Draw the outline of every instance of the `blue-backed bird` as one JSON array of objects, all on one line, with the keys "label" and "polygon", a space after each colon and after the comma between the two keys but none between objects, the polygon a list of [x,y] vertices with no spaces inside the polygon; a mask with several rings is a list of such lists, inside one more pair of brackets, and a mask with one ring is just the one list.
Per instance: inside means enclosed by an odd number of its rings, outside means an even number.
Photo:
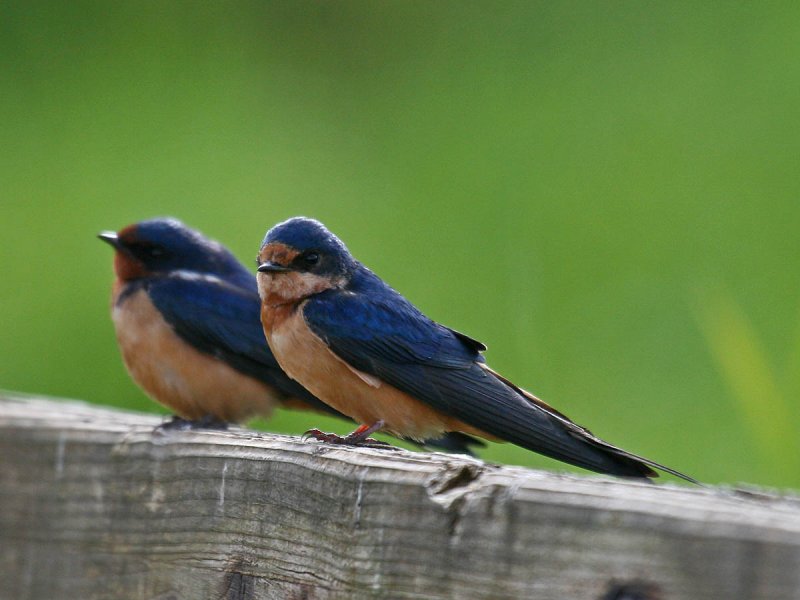
[{"label": "blue-backed bird", "polygon": [[[124,362],[132,378],[149,396],[175,412],[176,416],[164,428],[224,428],[228,422],[240,423],[256,416],[269,416],[276,405],[341,415],[283,372],[267,345],[259,317],[260,304],[255,275],[237,260],[227,248],[172,218],[159,218],[136,223],[116,232],[103,232],[98,237],[115,248],[114,266],[116,277],[112,290],[112,318]],[[429,445],[457,452],[467,452],[470,445],[478,442],[465,436],[450,435],[440,440],[428,440]]]},{"label": "blue-backed bird", "polygon": [[331,407],[363,424],[346,438],[313,430],[306,433],[323,441],[358,445],[381,428],[397,436],[419,439],[438,436],[446,432],[460,432],[493,440],[504,440],[539,453],[596,472],[636,478],[656,477],[656,468],[690,481],[695,480],[674,470],[611,445],[488,367],[481,353],[487,348],[480,342],[430,319],[353,257],[344,244],[318,221],[297,216],[268,230],[258,254],[258,284],[262,301],[261,318],[268,343],[283,370]]}]

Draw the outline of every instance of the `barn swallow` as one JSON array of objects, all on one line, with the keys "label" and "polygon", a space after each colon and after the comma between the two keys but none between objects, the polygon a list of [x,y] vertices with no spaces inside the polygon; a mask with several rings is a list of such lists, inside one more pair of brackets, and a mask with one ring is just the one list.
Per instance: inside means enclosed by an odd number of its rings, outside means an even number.
[{"label": "barn swallow", "polygon": [[306,433],[323,441],[359,445],[373,432],[381,430],[416,440],[452,432],[510,442],[549,457],[596,472],[635,478],[657,477],[656,468],[692,482],[690,477],[609,444],[490,368],[482,355],[485,344],[430,319],[351,255],[345,245],[318,221],[297,216],[268,230],[258,256],[258,284],[262,302],[261,319],[271,350],[286,373],[326,403],[363,425],[344,438],[314,430]]},{"label": "barn swallow", "polygon": [[[133,379],[149,396],[174,411],[177,416],[165,428],[224,428],[228,422],[241,422],[255,416],[269,416],[275,405],[342,415],[318,399],[282,371],[266,342],[260,320],[260,303],[255,276],[225,247],[174,219],[159,218],[134,224],[118,232],[103,232],[98,237],[115,248],[114,265],[116,276],[112,292],[112,317],[124,362]],[[429,441],[429,445],[456,452],[468,452],[468,446],[477,442],[466,437],[449,436],[445,439]]]}]

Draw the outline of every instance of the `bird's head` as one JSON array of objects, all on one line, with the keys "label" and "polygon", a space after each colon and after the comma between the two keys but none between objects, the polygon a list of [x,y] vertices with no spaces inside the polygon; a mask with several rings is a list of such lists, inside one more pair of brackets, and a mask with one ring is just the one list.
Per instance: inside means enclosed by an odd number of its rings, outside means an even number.
[{"label": "bird's head", "polygon": [[328,289],[345,287],[356,263],[344,244],[319,221],[302,217],[295,217],[275,226],[267,232],[257,258],[259,291],[262,298],[270,305],[293,303]]},{"label": "bird's head", "polygon": [[115,271],[120,280],[127,281],[179,271],[224,276],[243,268],[229,251],[219,243],[209,239],[174,218],[158,218],[140,222],[126,227],[118,232],[103,232],[97,236],[115,248]]}]

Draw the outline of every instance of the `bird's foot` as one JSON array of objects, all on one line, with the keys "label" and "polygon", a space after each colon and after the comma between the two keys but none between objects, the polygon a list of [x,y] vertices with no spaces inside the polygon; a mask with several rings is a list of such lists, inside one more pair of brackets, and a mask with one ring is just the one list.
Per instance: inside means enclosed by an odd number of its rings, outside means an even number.
[{"label": "bird's foot", "polygon": [[206,429],[207,430],[227,430],[228,423],[212,415],[208,414],[196,420],[185,419],[176,415],[169,420],[156,427],[156,431],[164,432],[165,431],[182,431]]},{"label": "bird's foot", "polygon": [[388,443],[383,441],[368,437],[364,437],[359,439],[353,439],[351,435],[343,436],[333,433],[324,432],[315,428],[305,431],[301,439],[306,440],[310,438],[326,443],[340,445],[345,445],[367,447],[382,447],[380,448],[390,447]]},{"label": "bird's foot", "polygon": [[310,429],[303,434],[302,439],[312,438],[326,443],[342,445],[395,450],[397,449],[386,442],[369,437],[373,433],[383,428],[384,422],[381,420],[370,426],[362,425],[346,436],[342,436],[332,433],[327,433],[317,429]]}]

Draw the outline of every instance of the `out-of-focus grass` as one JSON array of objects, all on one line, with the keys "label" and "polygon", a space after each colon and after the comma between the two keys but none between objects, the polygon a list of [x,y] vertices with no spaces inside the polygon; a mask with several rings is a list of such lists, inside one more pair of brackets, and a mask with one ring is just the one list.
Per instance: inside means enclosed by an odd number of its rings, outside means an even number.
[{"label": "out-of-focus grass", "polygon": [[717,290],[703,294],[697,310],[698,319],[712,355],[735,401],[730,408],[742,420],[753,439],[759,453],[762,468],[777,477],[785,468],[792,472],[800,472],[800,433],[797,429],[798,413],[796,400],[799,394],[797,375],[800,352],[800,339],[796,339],[786,364],[778,365],[769,356],[751,321],[728,291]]}]

